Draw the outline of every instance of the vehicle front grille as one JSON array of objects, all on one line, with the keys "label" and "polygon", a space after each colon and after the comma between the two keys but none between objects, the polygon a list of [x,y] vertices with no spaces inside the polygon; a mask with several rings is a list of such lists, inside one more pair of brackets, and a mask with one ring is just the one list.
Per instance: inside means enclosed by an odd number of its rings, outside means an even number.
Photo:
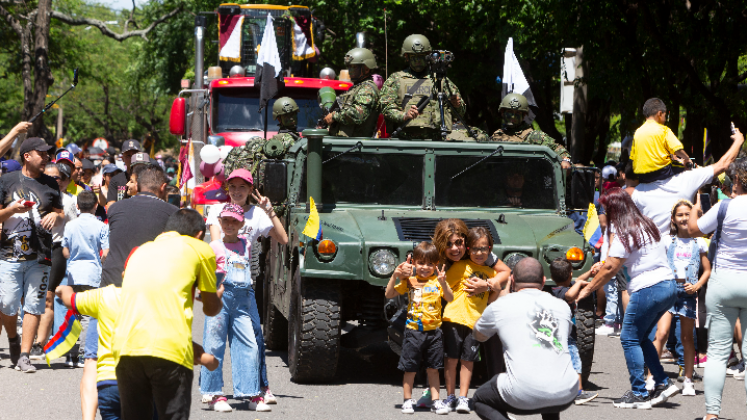
[{"label": "vehicle front grille", "polygon": [[[426,241],[431,241],[436,225],[443,219],[437,218],[393,217],[398,236],[400,241],[411,241],[415,242]],[[501,241],[493,223],[487,219],[460,219],[464,221],[468,228],[483,227],[489,230],[493,238],[495,244],[501,244]]]}]

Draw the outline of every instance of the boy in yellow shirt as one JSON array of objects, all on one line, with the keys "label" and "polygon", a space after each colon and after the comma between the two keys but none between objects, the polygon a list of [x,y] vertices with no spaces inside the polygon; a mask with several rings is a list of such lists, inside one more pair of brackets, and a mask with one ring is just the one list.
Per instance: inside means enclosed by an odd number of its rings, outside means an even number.
[{"label": "boy in yellow shirt", "polygon": [[398,368],[404,372],[402,413],[413,414],[416,402],[412,397],[412,390],[416,374],[421,364],[425,364],[433,402],[430,411],[440,414],[448,414],[449,410],[439,398],[440,381],[438,370],[443,368],[443,341],[441,329],[441,297],[450,303],[453,299],[453,294],[446,280],[446,273],[443,268],[439,270],[437,266],[439,258],[437,248],[429,242],[421,242],[413,251],[412,259],[415,267],[415,277],[404,268],[409,262],[400,264],[393,274],[386,288],[385,297],[390,300],[400,294],[408,293],[408,314],[404,339]]},{"label": "boy in yellow shirt", "polygon": [[676,135],[665,125],[668,113],[666,106],[661,99],[651,98],[644,103],[643,112],[646,119],[643,125],[636,130],[631,148],[630,157],[633,164],[633,170],[639,177],[640,183],[648,183],[666,179],[676,174],[672,167],[672,156],[676,156],[682,159],[682,163],[686,165],[690,163],[690,159]]}]

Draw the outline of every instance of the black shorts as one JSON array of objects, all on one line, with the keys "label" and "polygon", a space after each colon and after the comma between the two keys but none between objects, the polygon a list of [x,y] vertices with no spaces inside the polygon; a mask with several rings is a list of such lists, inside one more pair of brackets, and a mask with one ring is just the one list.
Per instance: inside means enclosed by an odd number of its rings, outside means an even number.
[{"label": "black shorts", "polygon": [[464,325],[448,322],[443,322],[441,328],[444,333],[444,345],[446,358],[459,359],[472,362],[478,360],[479,356],[480,343],[476,340],[472,334],[472,329]]},{"label": "black shorts", "polygon": [[418,372],[421,366],[431,369],[443,369],[443,356],[444,352],[442,331],[438,328],[430,331],[418,331],[406,328],[398,368],[405,372]]}]

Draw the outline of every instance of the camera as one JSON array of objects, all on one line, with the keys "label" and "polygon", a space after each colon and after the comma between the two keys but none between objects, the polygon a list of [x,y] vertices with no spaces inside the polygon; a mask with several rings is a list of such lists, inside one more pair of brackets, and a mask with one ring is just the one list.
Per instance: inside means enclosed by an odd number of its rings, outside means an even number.
[{"label": "camera", "polygon": [[442,77],[446,74],[447,69],[454,60],[454,55],[452,52],[444,50],[434,50],[426,56],[428,62],[431,68],[432,72],[437,74],[437,76]]}]

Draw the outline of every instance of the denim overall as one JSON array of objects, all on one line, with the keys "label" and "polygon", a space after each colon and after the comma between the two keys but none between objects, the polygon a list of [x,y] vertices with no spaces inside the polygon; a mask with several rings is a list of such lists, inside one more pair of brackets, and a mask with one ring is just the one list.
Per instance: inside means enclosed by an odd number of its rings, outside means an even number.
[{"label": "denim overall", "polygon": [[[687,294],[684,287],[686,283],[695,285],[698,281],[698,275],[700,264],[700,249],[696,238],[692,242],[692,251],[690,260],[686,269],[686,274],[685,283],[681,283],[677,282],[677,292],[678,300],[669,312],[673,314],[688,317],[686,318],[696,319],[696,294]],[[674,263],[677,237],[672,237],[672,243],[668,246],[667,256],[669,264],[676,278],[676,271]]]},{"label": "denim overall", "polygon": [[213,317],[206,317],[203,338],[204,350],[216,357],[220,363],[218,368],[212,372],[202,366],[200,378],[200,391],[202,395],[223,395],[223,362],[227,341],[230,341],[233,388],[233,399],[250,398],[260,394],[260,386],[267,386],[266,371],[264,360],[264,346],[251,276],[251,252],[244,238],[239,238],[245,251],[245,257],[230,250],[223,245],[226,257],[225,266],[225,274],[222,279],[224,288],[222,299],[223,305],[220,313]]}]

